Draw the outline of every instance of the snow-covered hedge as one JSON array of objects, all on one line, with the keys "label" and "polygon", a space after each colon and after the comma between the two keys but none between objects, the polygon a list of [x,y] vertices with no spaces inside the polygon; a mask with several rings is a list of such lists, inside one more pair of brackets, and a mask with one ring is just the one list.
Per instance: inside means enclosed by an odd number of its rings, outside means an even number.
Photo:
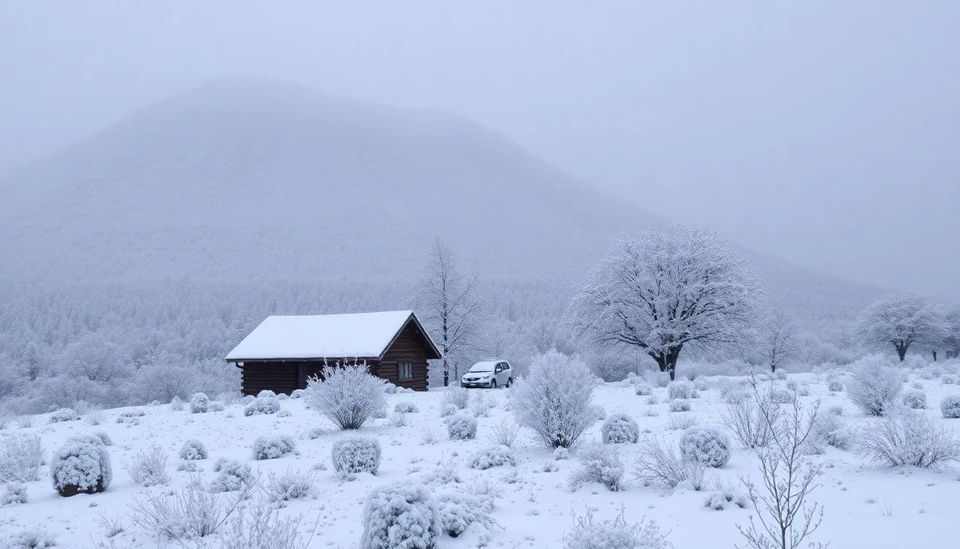
[{"label": "snow-covered hedge", "polygon": [[618,413],[610,416],[604,423],[601,430],[602,441],[607,444],[614,444],[637,443],[639,436],[639,429],[636,422],[626,414],[622,413]]},{"label": "snow-covered hedge", "polygon": [[485,470],[494,467],[507,465],[512,466],[516,466],[516,461],[512,450],[504,446],[492,446],[481,451],[473,455],[468,466],[475,469]]},{"label": "snow-covered hedge", "polygon": [[956,419],[960,418],[960,395],[946,395],[941,402],[941,411],[944,418],[952,419]]},{"label": "snow-covered hedge", "polygon": [[907,407],[911,409],[925,409],[927,405],[926,394],[921,390],[911,389],[904,392],[901,397],[902,403]]},{"label": "snow-covered hedge", "polygon": [[296,446],[292,438],[286,435],[261,435],[255,441],[253,447],[253,458],[256,460],[267,460],[280,458],[286,455],[296,452]]},{"label": "snow-covered hedge", "polygon": [[191,413],[205,413],[208,411],[210,404],[209,397],[200,391],[192,396],[190,403],[190,409]]},{"label": "snow-covered hedge", "polygon": [[694,426],[685,430],[680,440],[680,449],[681,455],[685,460],[698,462],[710,467],[718,468],[724,466],[730,459],[732,442],[729,437],[723,432],[715,428],[707,426]]},{"label": "snow-covered hedge", "polygon": [[639,524],[627,524],[622,512],[613,519],[601,521],[594,520],[593,511],[589,509],[583,517],[575,517],[573,529],[564,536],[563,545],[564,549],[666,549],[670,546],[656,524],[651,521],[646,521]]},{"label": "snow-covered hedge", "polygon": [[53,485],[61,496],[68,497],[81,493],[91,494],[105,491],[109,486],[112,480],[112,470],[109,453],[104,445],[81,440],[72,439],[67,441],[64,446],[54,453],[50,466]]},{"label": "snow-covered hedge", "polygon": [[381,448],[377,439],[371,437],[357,436],[350,436],[339,439],[333,446],[331,452],[331,458],[335,470],[342,475],[350,475],[365,472],[375,475],[378,471],[381,458]]},{"label": "snow-covered hedge", "polygon": [[555,350],[533,358],[528,375],[516,382],[512,405],[518,424],[532,430],[546,447],[552,448],[573,446],[585,430],[596,421],[591,405],[593,391],[598,381],[582,360],[564,355]]},{"label": "snow-covered hedge", "polygon": [[375,489],[368,496],[362,519],[364,529],[358,548],[362,549],[436,549],[441,533],[441,524],[440,517],[436,504],[424,488],[408,483],[400,483]]},{"label": "snow-covered hedge", "polygon": [[[262,396],[258,396],[245,407],[243,412],[246,417],[264,414],[276,414],[280,409],[280,402],[275,396],[267,395]],[[265,392],[272,393],[271,391],[262,391],[261,394]]]},{"label": "snow-covered hedge", "polygon": [[185,441],[179,452],[179,457],[183,460],[203,460],[208,458],[208,453],[203,443],[198,440],[193,439]]},{"label": "snow-covered hedge", "polygon": [[578,455],[581,465],[571,476],[569,481],[570,489],[575,490],[582,485],[590,483],[598,483],[602,484],[612,491],[619,491],[623,489],[623,483],[624,467],[616,447],[603,445],[591,445],[581,450]]},{"label": "snow-covered hedge", "polygon": [[674,400],[670,402],[668,409],[671,412],[689,412],[691,409],[691,405],[690,401],[686,400]]},{"label": "snow-covered hedge", "polygon": [[410,402],[400,402],[395,405],[394,410],[397,413],[415,413],[419,412],[418,408],[414,403]]},{"label": "snow-covered hedge", "polygon": [[480,524],[489,531],[497,524],[488,516],[493,507],[492,502],[489,498],[484,498],[462,494],[454,494],[441,494],[437,499],[437,507],[443,532],[451,537],[455,538],[462,534],[469,527],[473,524]]},{"label": "snow-covered hedge", "polygon": [[474,417],[463,414],[458,414],[445,419],[449,438],[452,440],[471,440],[475,438],[477,430],[477,421]]},{"label": "snow-covered hedge", "polygon": [[876,355],[870,355],[854,363],[852,367],[852,375],[847,383],[847,393],[850,400],[867,415],[876,416],[882,416],[896,405],[897,398],[902,390],[903,380],[900,372],[890,365],[889,361],[883,357]]},{"label": "snow-covered hedge", "polygon": [[731,489],[726,489],[710,494],[705,498],[704,506],[718,511],[724,510],[728,505],[732,504],[742,509],[747,507],[749,503],[749,498],[747,494]]},{"label": "snow-covered hedge", "polygon": [[59,423],[64,422],[77,421],[81,419],[80,413],[70,408],[61,408],[51,413],[50,418],[50,423]]},{"label": "snow-covered hedge", "polygon": [[315,377],[310,379],[303,398],[307,406],[324,415],[341,429],[348,430],[358,429],[376,412],[387,409],[384,389],[386,382],[381,378],[371,375],[364,364],[324,368],[324,378]]},{"label": "snow-covered hedge", "polygon": [[214,463],[214,472],[219,473],[212,482],[209,490],[216,493],[241,491],[251,486],[254,480],[253,473],[249,465],[237,461],[220,458]]}]

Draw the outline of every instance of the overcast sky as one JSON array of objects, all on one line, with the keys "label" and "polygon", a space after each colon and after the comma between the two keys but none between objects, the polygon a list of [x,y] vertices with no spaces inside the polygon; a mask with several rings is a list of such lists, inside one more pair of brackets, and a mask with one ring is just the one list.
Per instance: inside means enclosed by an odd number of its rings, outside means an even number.
[{"label": "overcast sky", "polygon": [[116,121],[136,108],[219,77],[247,75],[291,80],[322,91],[398,105],[452,110],[499,130],[558,167],[680,221],[708,224],[740,243],[807,266],[878,285],[960,299],[960,1],[931,1],[678,2],[488,1],[309,2],[181,1],[49,2],[0,2],[0,172],[51,153]]}]

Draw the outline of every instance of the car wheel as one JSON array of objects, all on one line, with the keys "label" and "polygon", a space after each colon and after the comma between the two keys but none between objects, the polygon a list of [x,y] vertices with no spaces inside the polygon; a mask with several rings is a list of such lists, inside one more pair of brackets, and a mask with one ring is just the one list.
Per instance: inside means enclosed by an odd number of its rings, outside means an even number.
[{"label": "car wheel", "polygon": [[497,383],[495,379],[490,381],[490,388],[492,389],[496,389],[497,387]]},{"label": "car wheel", "polygon": [[508,378],[507,382],[505,386],[506,388],[510,388],[512,385],[512,378]]}]

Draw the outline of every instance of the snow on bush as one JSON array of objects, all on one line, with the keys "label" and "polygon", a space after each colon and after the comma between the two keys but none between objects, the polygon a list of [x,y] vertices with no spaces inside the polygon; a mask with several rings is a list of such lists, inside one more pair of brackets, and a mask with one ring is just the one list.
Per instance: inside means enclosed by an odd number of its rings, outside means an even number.
[{"label": "snow on bush", "polygon": [[191,413],[205,413],[209,410],[210,402],[208,396],[202,392],[198,392],[192,396],[190,403],[190,409]]},{"label": "snow on bush", "polygon": [[295,389],[295,390],[291,392],[290,398],[293,399],[302,399],[304,395],[304,390],[302,389]]},{"label": "snow on bush", "polygon": [[613,519],[601,521],[595,521],[592,510],[588,510],[584,516],[574,518],[574,528],[564,536],[563,544],[564,549],[666,549],[670,546],[656,524],[651,521],[646,521],[639,524],[627,524],[622,511]]},{"label": "snow on bush", "polygon": [[443,405],[451,405],[460,410],[465,410],[469,404],[469,394],[467,389],[459,387],[452,387],[445,392],[443,398]]},{"label": "snow on bush", "polygon": [[408,483],[400,483],[374,489],[368,496],[362,519],[364,528],[358,549],[435,549],[441,534],[441,524],[440,517],[436,504],[424,488]]},{"label": "snow on bush", "polygon": [[894,411],[862,428],[859,435],[857,453],[875,462],[894,467],[909,465],[924,468],[937,468],[949,462],[960,460],[960,444],[947,429],[941,426],[921,412],[901,409]]},{"label": "snow on bush", "polygon": [[395,405],[394,410],[397,413],[415,413],[419,412],[418,408],[414,403],[410,402],[400,402]]},{"label": "snow on bush", "polygon": [[504,446],[494,446],[485,449],[473,455],[469,463],[470,467],[475,469],[484,470],[494,467],[507,465],[512,466],[516,466],[516,461],[513,452],[508,448]]},{"label": "snow on bush", "polygon": [[773,387],[771,386],[767,394],[767,398],[773,403],[778,404],[792,404],[797,396],[795,392],[791,390]]},{"label": "snow on bush", "polygon": [[553,458],[557,461],[568,460],[570,456],[569,448],[561,447],[557,447],[552,453]]},{"label": "snow on bush", "polygon": [[655,387],[662,388],[667,387],[671,382],[670,375],[668,372],[664,372],[650,370],[643,372],[642,377],[647,383]]},{"label": "snow on bush", "polygon": [[853,447],[854,434],[850,428],[846,426],[842,418],[832,414],[824,414],[816,417],[813,427],[803,449],[805,453],[818,455],[824,453],[825,447],[830,446],[843,450],[849,450]]},{"label": "snow on bush", "polygon": [[135,498],[130,506],[132,519],[135,524],[158,539],[163,540],[188,540],[206,537],[214,534],[237,508],[241,498],[227,498],[216,491],[207,491],[198,477],[193,477],[182,489],[173,493],[151,491],[146,493],[146,501],[141,501]]},{"label": "snow on bush", "polygon": [[331,457],[334,468],[340,475],[352,475],[363,472],[375,475],[378,471],[381,457],[381,448],[377,439],[370,437],[350,436],[339,439],[333,446],[331,452]]},{"label": "snow on bush", "polygon": [[273,503],[277,503],[301,499],[312,498],[315,494],[315,477],[313,473],[302,473],[298,471],[292,471],[288,470],[280,476],[270,473],[264,489],[267,500]]},{"label": "snow on bush", "polygon": [[[280,401],[274,396],[266,395],[264,396],[258,396],[245,407],[243,412],[244,416],[248,417],[256,415],[267,414],[267,415],[277,413],[280,409]],[[268,393],[273,393],[270,391],[265,391]],[[263,390],[260,394],[264,394]]]},{"label": "snow on bush", "polygon": [[69,439],[61,448],[54,453],[50,466],[53,485],[61,496],[68,497],[81,493],[86,493],[90,494],[102,492],[108,488],[112,479],[112,471],[109,454],[104,445],[81,440]]},{"label": "snow on bush", "polygon": [[259,391],[255,398],[261,399],[259,398],[274,398],[277,396],[275,392],[271,390],[266,389]]},{"label": "snow on bush", "polygon": [[56,536],[41,529],[24,530],[8,539],[4,549],[49,549],[57,546]]},{"label": "snow on bush", "polygon": [[691,410],[691,403],[687,400],[674,400],[670,402],[668,410],[671,412],[687,412]]},{"label": "snow on bush", "polygon": [[748,496],[741,492],[731,489],[725,489],[708,495],[705,500],[704,506],[717,511],[723,510],[728,506],[732,504],[740,508],[746,508],[749,502]]},{"label": "snow on bush", "polygon": [[498,524],[488,516],[493,507],[492,502],[489,498],[478,497],[470,495],[449,493],[438,496],[437,501],[437,508],[439,513],[442,531],[451,537],[455,538],[459,536],[474,524],[478,524],[489,532]]},{"label": "snow on bush", "polygon": [[123,464],[124,468],[136,484],[146,487],[160,485],[166,485],[169,481],[169,476],[166,471],[167,459],[167,454],[158,446],[154,445],[146,449],[139,451],[132,459],[129,463],[125,462]]},{"label": "snow on bush", "polygon": [[960,418],[960,395],[946,395],[941,402],[941,411],[944,418],[953,419]]},{"label": "snow on bush", "polygon": [[603,421],[606,417],[606,409],[599,405],[591,405],[590,407],[591,413],[595,419],[595,420],[599,421]]},{"label": "snow on bush", "polygon": [[39,480],[39,472],[44,460],[45,451],[40,436],[32,435],[17,434],[15,435],[3,435],[0,439],[0,482],[6,483],[13,482],[31,482]]},{"label": "snow on bush", "polygon": [[903,381],[900,373],[883,357],[875,355],[865,357],[853,364],[851,376],[847,383],[847,393],[850,400],[867,415],[876,416],[881,416],[894,407],[902,389]]},{"label": "snow on bush", "polygon": [[832,392],[842,392],[844,389],[844,385],[842,381],[838,379],[833,379],[828,382],[828,390]]},{"label": "snow on bush", "polygon": [[213,471],[219,473],[212,482],[210,487],[210,491],[215,493],[244,491],[251,487],[255,482],[255,478],[249,465],[237,461],[220,458],[215,462]]},{"label": "snow on bush", "polygon": [[11,482],[6,485],[5,491],[1,497],[0,495],[0,506],[9,506],[23,504],[27,503],[27,488],[25,485],[18,482]]},{"label": "snow on bush", "polygon": [[653,387],[645,382],[640,382],[635,387],[635,394],[638,396],[649,396],[653,394]]},{"label": "snow on bush", "polygon": [[59,423],[64,422],[77,421],[81,419],[80,414],[71,408],[61,408],[51,413],[50,418],[50,423]]},{"label": "snow on bush", "polygon": [[198,440],[192,439],[184,442],[184,443],[179,452],[180,459],[189,461],[196,460],[203,460],[208,458],[208,453],[203,443]]},{"label": "snow on bush", "polygon": [[455,405],[451,404],[442,404],[440,411],[440,417],[449,417],[458,413],[458,409]]},{"label": "snow on bush", "polygon": [[582,449],[579,453],[580,468],[574,471],[569,480],[569,486],[572,491],[585,484],[592,483],[601,483],[611,491],[622,491],[623,484],[624,467],[617,448],[612,446],[602,445],[591,445]]},{"label": "snow on bush", "polygon": [[774,428],[779,425],[782,414],[780,407],[768,398],[760,396],[758,402],[748,397],[729,404],[720,411],[720,418],[724,425],[742,445],[748,448],[760,448],[768,446],[773,440]]},{"label": "snow on bush", "polygon": [[296,452],[296,446],[291,436],[284,435],[261,435],[255,441],[253,447],[253,460],[264,460],[277,459],[289,454]]},{"label": "snow on bush", "polygon": [[721,431],[715,428],[707,426],[695,426],[687,429],[680,438],[680,449],[681,455],[685,460],[699,462],[709,467],[718,468],[723,467],[729,460],[731,454],[730,450],[732,445],[729,437]]},{"label": "snow on bush", "polygon": [[633,463],[632,474],[645,485],[658,485],[670,488],[685,485],[696,491],[702,490],[704,483],[706,465],[698,461],[692,461],[683,459],[667,447],[658,439],[652,436],[641,439],[640,448]]},{"label": "snow on bush", "polygon": [[578,359],[566,356],[556,351],[551,351],[533,358],[529,373],[516,383],[514,390],[514,413],[519,425],[531,429],[545,446],[552,448],[573,446],[582,434],[596,420],[590,408],[593,391],[597,381],[584,362]]},{"label": "snow on bush", "polygon": [[911,389],[904,392],[901,397],[902,404],[911,409],[925,409],[927,405],[926,395],[922,390]]},{"label": "snow on bush", "polygon": [[184,404],[182,400],[178,396],[174,396],[170,402],[170,409],[176,412],[184,410]]},{"label": "snow on bush", "polygon": [[487,439],[494,444],[503,446],[508,448],[512,448],[519,433],[519,427],[513,423],[505,420],[490,428],[490,434]]},{"label": "snow on bush", "polygon": [[668,386],[668,395],[669,399],[688,399],[693,398],[694,388],[688,381],[673,381]]},{"label": "snow on bush", "polygon": [[637,443],[639,436],[639,429],[636,422],[626,414],[618,413],[610,416],[604,423],[601,429],[601,435],[603,443],[608,444],[616,444]]},{"label": "snow on bush", "polygon": [[[306,549],[314,534],[305,532],[301,526],[302,516],[281,517],[279,511],[280,505],[259,501],[255,505],[238,507],[229,522],[229,528],[220,534],[219,549]],[[198,544],[198,547],[207,547],[207,544]]]},{"label": "snow on bush", "polygon": [[375,412],[386,409],[386,400],[384,392],[385,381],[378,377],[371,375],[364,364],[356,364],[340,367],[332,367],[324,368],[324,378],[312,377],[304,394],[304,400],[309,407],[324,415],[338,427],[345,430],[359,429]]},{"label": "snow on bush", "polygon": [[475,438],[477,430],[477,421],[474,417],[463,414],[458,414],[445,419],[449,439],[454,440],[471,440]]}]

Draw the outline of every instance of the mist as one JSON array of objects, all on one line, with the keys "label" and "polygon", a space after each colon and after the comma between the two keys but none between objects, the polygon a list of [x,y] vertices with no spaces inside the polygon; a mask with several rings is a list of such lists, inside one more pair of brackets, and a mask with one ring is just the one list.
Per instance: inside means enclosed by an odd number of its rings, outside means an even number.
[{"label": "mist", "polygon": [[811,2],[788,5],[701,2],[669,3],[490,2],[466,4],[421,1],[398,4],[205,2],[117,3],[19,2],[0,6],[0,174],[40,159],[100,131],[146,105],[218,78],[244,76],[292,81],[323,92],[399,106],[453,111],[502,133],[559,168],[675,221],[710,225],[737,243],[822,271],[893,290],[912,290],[947,299],[960,299],[955,274],[960,263],[955,237],[960,231],[960,159],[955,152],[960,139],[960,40],[955,36],[960,10],[956,2]]}]

